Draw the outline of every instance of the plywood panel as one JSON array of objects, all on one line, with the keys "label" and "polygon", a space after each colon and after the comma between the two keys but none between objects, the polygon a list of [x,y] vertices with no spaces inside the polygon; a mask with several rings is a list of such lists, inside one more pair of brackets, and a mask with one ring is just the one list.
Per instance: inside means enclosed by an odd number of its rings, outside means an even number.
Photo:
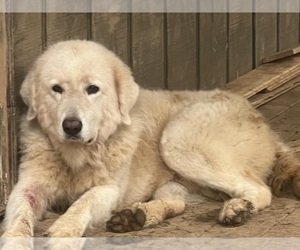
[{"label": "plywood panel", "polygon": [[164,39],[164,14],[158,13],[132,13],[132,64],[134,75],[138,83],[142,86],[153,88],[163,88],[165,85],[165,70]]},{"label": "plywood panel", "polygon": [[199,42],[200,50],[200,55],[199,53],[200,61],[200,89],[211,89],[222,86],[226,83],[227,79],[227,70],[226,72],[228,46],[227,41],[227,14],[223,13],[201,13],[199,19],[200,17],[200,32],[199,30],[200,38]]},{"label": "plywood panel", "polygon": [[168,81],[167,85],[169,89],[174,89],[178,90],[185,89],[197,89],[198,85],[197,68],[198,64],[197,47],[197,14],[191,13],[168,13],[167,16],[167,56],[167,65]]},{"label": "plywood panel", "polygon": [[92,13],[92,40],[99,42],[116,53],[124,62],[129,63],[130,53],[130,45],[129,41],[130,35],[129,30],[130,32],[129,22],[130,14],[124,13]]},{"label": "plywood panel", "polygon": [[231,81],[251,70],[253,66],[253,56],[252,51],[253,47],[252,40],[253,42],[252,25],[252,14],[248,13],[229,13],[229,47],[228,70],[228,80]]}]

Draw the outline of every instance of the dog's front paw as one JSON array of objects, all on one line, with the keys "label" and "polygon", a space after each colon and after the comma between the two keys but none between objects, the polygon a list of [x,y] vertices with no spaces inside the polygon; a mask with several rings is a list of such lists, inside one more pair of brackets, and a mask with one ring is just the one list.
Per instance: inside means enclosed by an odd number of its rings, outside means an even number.
[{"label": "dog's front paw", "polygon": [[219,222],[225,225],[232,226],[239,226],[243,224],[247,218],[252,212],[254,209],[253,205],[250,201],[243,199],[235,198],[225,202],[223,207],[219,215]]},{"label": "dog's front paw", "polygon": [[67,220],[64,218],[58,220],[42,235],[45,237],[65,238],[70,237],[80,237],[83,235],[84,231],[84,225],[82,225],[77,221],[73,219],[71,222],[71,220]]},{"label": "dog's front paw", "polygon": [[123,233],[133,231],[141,230],[145,224],[146,218],[145,214],[141,209],[137,209],[135,212],[131,212],[133,211],[129,209],[125,209],[113,215],[109,221],[107,221],[106,226],[107,231],[118,233]]}]

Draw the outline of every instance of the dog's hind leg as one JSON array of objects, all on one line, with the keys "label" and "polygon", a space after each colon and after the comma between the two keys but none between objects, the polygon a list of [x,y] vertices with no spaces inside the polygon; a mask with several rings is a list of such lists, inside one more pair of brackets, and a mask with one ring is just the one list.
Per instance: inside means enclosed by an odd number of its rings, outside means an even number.
[{"label": "dog's hind leg", "polygon": [[275,157],[275,148],[272,134],[260,115],[250,108],[236,105],[232,108],[228,103],[214,103],[200,103],[193,106],[179,114],[171,120],[164,130],[161,141],[160,148],[161,154],[165,163],[173,170],[185,179],[190,180],[199,185],[223,192],[229,195],[232,199],[225,202],[219,216],[219,221],[224,224],[237,226],[243,224],[249,214],[263,209],[270,205],[271,201],[271,192],[269,188],[265,183],[266,177],[270,174]]},{"label": "dog's hind leg", "polygon": [[136,231],[145,228],[155,226],[162,222],[164,219],[168,218],[173,217],[183,212],[185,208],[185,203],[184,199],[187,192],[186,188],[175,182],[168,182],[157,190],[154,195],[152,200],[148,202],[138,202],[134,204],[130,209],[125,209],[120,211],[113,215],[107,223],[107,230],[112,232],[121,233],[132,231]]},{"label": "dog's hind leg", "polygon": [[214,172],[215,167],[203,162],[202,156],[185,153],[185,154],[180,157],[180,161],[176,162],[176,156],[165,157],[165,160],[168,166],[174,170],[184,178],[199,184],[199,186],[203,186],[218,190],[227,194],[232,198],[224,203],[219,215],[219,222],[223,224],[237,226],[243,224],[250,213],[255,213],[267,207],[271,204],[271,192],[268,186],[262,181],[257,178],[246,173],[231,173],[226,171],[218,173]]}]

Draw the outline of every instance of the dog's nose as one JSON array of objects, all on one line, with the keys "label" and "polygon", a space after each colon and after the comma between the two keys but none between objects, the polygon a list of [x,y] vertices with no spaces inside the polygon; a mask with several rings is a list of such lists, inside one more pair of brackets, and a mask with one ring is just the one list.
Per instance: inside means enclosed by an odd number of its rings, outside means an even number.
[{"label": "dog's nose", "polygon": [[66,134],[74,136],[75,135],[76,135],[81,131],[82,127],[82,123],[78,118],[70,117],[71,118],[66,118],[63,122],[62,127],[63,125],[63,129]]}]

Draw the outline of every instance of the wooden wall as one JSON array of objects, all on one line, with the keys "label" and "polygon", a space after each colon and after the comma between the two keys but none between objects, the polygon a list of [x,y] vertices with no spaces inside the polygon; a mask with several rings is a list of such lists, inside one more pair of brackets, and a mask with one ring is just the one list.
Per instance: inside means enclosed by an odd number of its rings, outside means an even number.
[{"label": "wooden wall", "polygon": [[155,88],[182,89],[208,89],[220,86],[232,80],[249,71],[260,64],[262,58],[278,51],[299,44],[299,14],[279,14],[223,13],[219,14],[175,13],[153,13],[133,14],[123,13],[118,14],[100,13],[76,14],[70,13],[27,14],[10,14],[12,54],[14,65],[13,83],[17,94],[20,83],[32,62],[45,47],[58,41],[70,39],[89,39],[100,42],[117,53],[122,59],[132,67],[136,79],[139,84],[146,87]]},{"label": "wooden wall", "polygon": [[[100,42],[117,53],[132,69],[136,80],[140,85],[148,88],[187,89],[210,89],[222,86],[260,65],[263,58],[283,49],[297,45],[299,41],[299,14],[275,13],[261,14],[241,13],[114,13],[10,13],[5,16],[5,28],[0,31],[6,34],[7,51],[8,55],[7,104],[7,109],[9,120],[9,139],[10,145],[9,152],[10,169],[8,178],[15,182],[17,178],[17,126],[20,115],[26,109],[19,97],[19,89],[26,73],[37,56],[48,46],[58,41],[72,39],[88,39]],[[0,21],[4,24],[3,17]]]},{"label": "wooden wall", "polygon": [[184,89],[209,89],[220,86],[240,76],[261,64],[261,59],[278,51],[299,44],[299,14],[286,14],[216,13],[211,14],[183,13],[114,13],[82,13],[78,14],[70,13],[43,13],[27,14],[10,14],[12,57],[14,65],[12,79],[14,87],[14,94],[11,101],[13,106],[22,79],[33,61],[44,48],[58,41],[72,39],[89,39],[100,42],[117,53],[122,59],[132,67],[137,82],[144,87],[153,88]]}]

